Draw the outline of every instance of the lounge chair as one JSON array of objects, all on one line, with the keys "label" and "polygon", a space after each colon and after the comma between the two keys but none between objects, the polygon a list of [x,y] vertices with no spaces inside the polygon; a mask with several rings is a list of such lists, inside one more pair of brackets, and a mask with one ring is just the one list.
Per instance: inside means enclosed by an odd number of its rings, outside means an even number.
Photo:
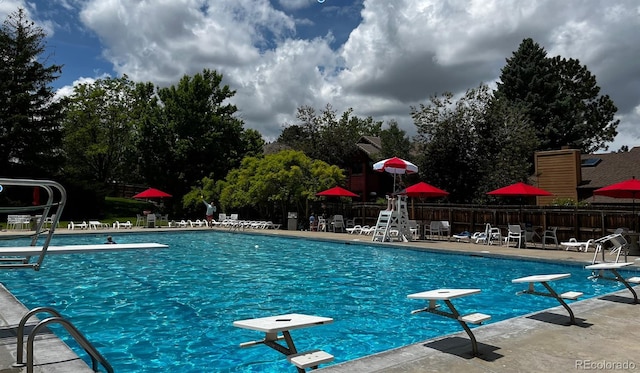
[{"label": "lounge chair", "polygon": [[193,227],[202,227],[207,225],[206,221],[203,221],[199,219],[194,220],[196,221],[192,221],[194,222],[189,221],[192,228]]},{"label": "lounge chair", "polygon": [[113,223],[113,227],[114,229],[118,229],[122,228],[125,229],[127,228],[132,229],[132,225],[131,221],[127,221],[122,223],[118,221],[116,221]]},{"label": "lounge chair", "polygon": [[575,239],[577,238],[569,238],[571,239],[567,242],[561,242],[561,246],[564,246],[566,251],[570,249],[575,249],[580,252],[582,251],[587,252],[590,247],[594,246],[594,240],[590,239],[585,242],[580,242]]},{"label": "lounge chair", "polygon": [[373,227],[367,225],[363,225],[360,232],[361,235],[372,235],[375,231],[375,226]]},{"label": "lounge chair", "polygon": [[249,224],[249,228],[254,229],[265,229],[267,222],[265,221],[250,221]]},{"label": "lounge chair", "polygon": [[94,230],[109,228],[109,224],[103,223],[99,221],[89,221],[89,229],[96,229]]},{"label": "lounge chair", "polygon": [[451,237],[455,239],[458,242],[463,241],[468,243],[471,238],[471,233],[467,231],[463,231],[452,235]]},{"label": "lounge chair", "polygon": [[73,221],[69,222],[69,223],[67,228],[71,230],[80,229],[88,229],[88,224],[84,221],[80,223],[74,223]]},{"label": "lounge chair", "polygon": [[360,225],[354,225],[356,226],[346,228],[346,231],[350,234],[360,234],[362,230],[362,226]]},{"label": "lounge chair", "polygon": [[265,225],[265,229],[273,229],[275,230],[280,229],[281,225],[282,224],[275,224],[271,221],[267,221],[267,223]]}]

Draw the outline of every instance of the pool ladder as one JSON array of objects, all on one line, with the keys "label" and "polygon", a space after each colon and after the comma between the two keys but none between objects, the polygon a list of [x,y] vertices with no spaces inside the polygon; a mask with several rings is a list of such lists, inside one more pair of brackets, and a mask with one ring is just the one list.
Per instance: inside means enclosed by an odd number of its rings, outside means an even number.
[{"label": "pool ladder", "polygon": [[[62,325],[91,358],[93,371],[98,373],[98,363],[104,367],[108,373],[113,373],[114,371],[112,367],[87,339],[70,321],[62,317],[61,314],[54,309],[49,307],[39,307],[31,310],[22,317],[17,330],[17,347],[16,362],[12,367],[24,367],[26,364],[27,373],[33,373],[34,367],[33,359],[35,338],[39,330],[50,324],[56,323]],[[25,364],[24,360],[24,350],[23,348],[25,327],[28,319],[38,313],[44,312],[54,315],[37,323],[27,338],[27,360]]]},{"label": "pool ladder", "polygon": [[[0,269],[30,268],[38,271],[41,267],[47,252],[47,250],[59,221],[67,199],[66,190],[59,182],[47,180],[0,178],[0,192],[7,191],[13,187],[24,188],[33,188],[34,198],[34,205],[16,206],[0,206],[0,214],[8,214],[17,212],[24,213],[28,213],[30,218],[35,212],[40,212],[40,218],[34,222],[34,232],[26,235],[25,237],[31,237],[31,241],[30,246],[36,246],[38,239],[42,233],[46,233],[40,254],[35,262],[31,262],[31,257],[27,256],[23,258],[11,257],[4,257],[0,255]],[[42,205],[39,204],[40,190],[44,190],[47,194],[47,202]],[[50,224],[50,229],[44,230],[46,219],[51,219]],[[18,235],[13,238],[22,238],[22,236]]]}]

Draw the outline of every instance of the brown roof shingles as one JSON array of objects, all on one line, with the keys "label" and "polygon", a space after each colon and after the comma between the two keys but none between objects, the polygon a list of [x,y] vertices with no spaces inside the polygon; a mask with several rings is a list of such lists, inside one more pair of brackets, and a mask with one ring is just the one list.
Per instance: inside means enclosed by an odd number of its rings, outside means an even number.
[{"label": "brown roof shingles", "polygon": [[[581,167],[582,178],[582,182],[577,189],[582,189],[593,190],[616,183],[635,177],[640,177],[640,147],[635,147],[628,152],[593,154],[585,154],[581,155],[581,160],[596,158],[601,160],[597,165],[590,167],[585,166]],[[595,196],[588,198],[588,202],[599,203],[631,203],[631,200],[622,199],[618,199],[602,196]]]}]

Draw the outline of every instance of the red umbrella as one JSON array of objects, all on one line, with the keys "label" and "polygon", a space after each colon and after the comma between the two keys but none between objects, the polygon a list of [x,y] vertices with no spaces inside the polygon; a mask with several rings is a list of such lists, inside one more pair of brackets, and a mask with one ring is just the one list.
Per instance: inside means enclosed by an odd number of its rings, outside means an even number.
[{"label": "red umbrella", "polygon": [[148,188],[148,189],[144,191],[133,196],[133,198],[140,198],[138,199],[147,198],[158,198],[171,197],[173,196],[169,194],[160,190],[153,188]]},{"label": "red umbrella", "polygon": [[315,194],[318,196],[339,197],[358,197],[358,195],[354,193],[339,186],[337,186]]},{"label": "red umbrella", "polygon": [[[522,197],[545,196],[552,196],[553,194],[543,189],[520,182],[504,187],[500,188],[487,193],[489,195],[499,196],[516,197]],[[519,218],[520,220],[522,213],[522,205],[520,205]]]},{"label": "red umbrella", "polygon": [[400,174],[410,174],[418,172],[418,167],[414,164],[410,162],[403,159],[397,157],[393,157],[379,161],[373,165],[373,170],[381,172],[387,172],[394,175],[394,179],[393,192],[395,192],[395,175]]},{"label": "red umbrella", "polygon": [[487,193],[488,195],[501,196],[527,197],[530,196],[552,196],[553,194],[543,189],[539,188],[520,182],[501,188],[492,191]]},{"label": "red umbrella", "polygon": [[[419,182],[419,183],[412,185],[408,187],[400,193],[409,196],[407,197],[430,198],[443,197],[448,195],[449,193],[445,191],[424,182]],[[412,199],[412,217],[415,216],[413,203]]]},{"label": "red umbrella", "polygon": [[448,195],[449,193],[445,191],[424,182],[420,182],[406,188],[403,193],[410,197],[426,198],[431,197],[443,197]]},{"label": "red umbrella", "polygon": [[634,176],[633,178],[617,183],[601,188],[595,190],[593,193],[597,195],[602,195],[611,197],[616,198],[629,198],[634,199],[640,196],[640,180],[636,180]]},{"label": "red umbrella", "polygon": [[616,198],[632,198],[632,210],[634,218],[634,231],[636,227],[635,199],[640,196],[640,181],[632,177],[633,178],[601,188],[595,190],[593,195],[601,195]]}]

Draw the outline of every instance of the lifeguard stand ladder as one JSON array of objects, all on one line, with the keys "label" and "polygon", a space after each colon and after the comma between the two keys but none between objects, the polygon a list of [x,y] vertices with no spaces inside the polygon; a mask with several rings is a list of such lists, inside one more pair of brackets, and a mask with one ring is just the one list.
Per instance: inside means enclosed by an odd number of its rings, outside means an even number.
[{"label": "lifeguard stand ladder", "polygon": [[[35,270],[39,270],[46,255],[50,243],[64,207],[66,203],[67,197],[66,191],[62,185],[54,181],[46,180],[22,179],[0,178],[0,193],[11,193],[14,187],[33,188],[33,195],[39,197],[41,188],[48,193],[47,201],[44,205],[40,205],[35,199],[33,205],[15,206],[0,206],[0,214],[23,213],[28,213],[31,217],[30,222],[33,228],[33,233],[6,236],[11,239],[31,237],[31,241],[30,246],[36,246],[38,239],[42,233],[47,233],[46,237],[39,255],[35,262],[31,262],[31,256],[18,257],[14,256],[2,256],[2,250],[0,250],[0,269],[13,268],[31,268]],[[48,231],[43,229],[47,217],[52,217],[51,225]],[[4,201],[8,201],[5,197]]]},{"label": "lifeguard stand ladder", "polygon": [[[411,234],[408,222],[408,216],[406,196],[398,195],[393,211],[385,210],[380,211],[379,215],[372,238],[372,241],[386,242],[395,239],[405,242],[409,241],[408,237],[411,237]],[[397,235],[391,235],[392,232],[397,232]]]}]

